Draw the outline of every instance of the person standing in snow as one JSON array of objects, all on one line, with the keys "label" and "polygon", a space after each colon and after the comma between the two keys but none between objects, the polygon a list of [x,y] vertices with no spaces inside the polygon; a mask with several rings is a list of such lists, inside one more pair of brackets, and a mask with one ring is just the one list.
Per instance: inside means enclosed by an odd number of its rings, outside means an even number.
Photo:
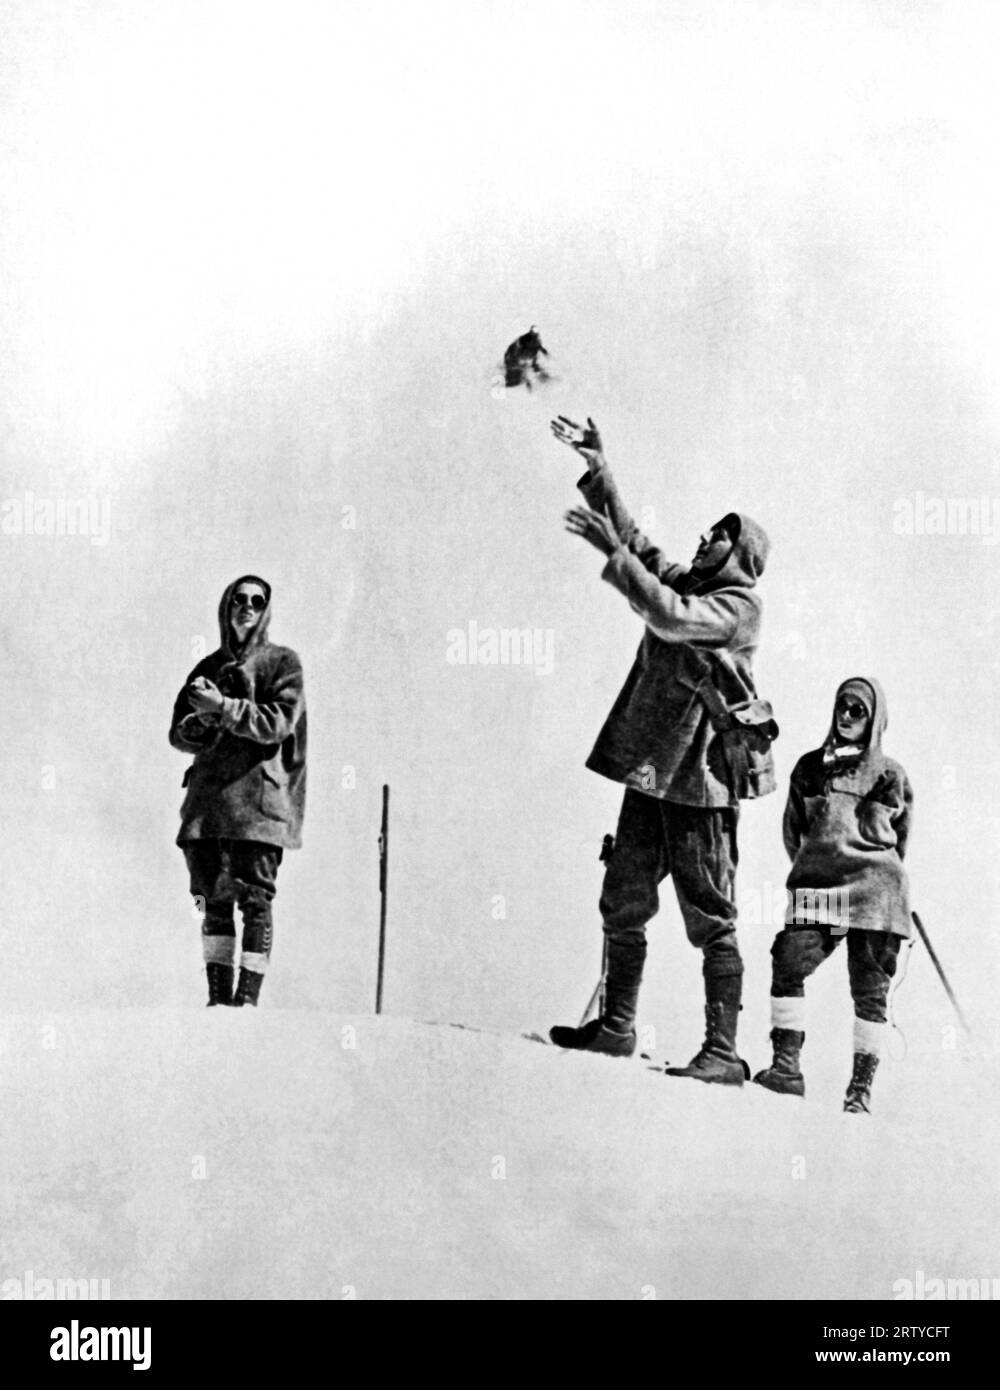
[{"label": "person standing in snow", "polygon": [[[256,575],[243,575],[226,588],[219,606],[220,647],[193,668],[175,702],[169,736],[172,746],[195,757],[183,780],[187,789],[177,841],[187,858],[191,892],[203,906],[202,938],[210,1005],[256,1005],[272,947],[272,901],[284,849],[300,848],[306,779],[306,718],[302,667],[296,652],[268,641],[271,587]],[[243,927],[239,976],[235,989],[235,904],[241,908]]]},{"label": "person standing in snow", "polygon": [[735,882],[739,801],[771,793],[776,786],[769,744],[777,734],[770,707],[756,696],[751,666],[759,635],[762,605],[756,586],[767,559],[768,541],[762,528],[746,516],[731,512],[702,535],[690,569],[670,562],[636,527],[620,499],[592,419],[585,430],[561,416],[552,425],[555,437],[584,456],[589,469],[578,484],[589,506],[567,512],[567,529],[595,546],[607,558],[602,577],[623,595],[646,625],[635,662],[587,761],[588,768],[625,786],[624,799],[599,902],[607,951],[603,1013],[582,1028],[555,1027],[549,1037],[561,1046],[629,1057],[636,1048],[635,1015],[647,947],[645,926],[658,910],[658,884],[671,874],[689,941],[703,953],[706,1029],[703,1046],[687,1067],[669,1069],[669,1074],[740,1086],[750,1072],[736,1050],[737,1021],[741,1006],[743,965],[736,934]]},{"label": "person standing in snow", "polygon": [[855,1010],[853,1070],[844,1102],[844,1111],[869,1113],[871,1087],[887,1025],[887,998],[902,941],[910,936],[908,881],[903,863],[910,826],[912,792],[905,770],[882,752],[881,741],[888,717],[884,693],[876,679],[855,677],[842,683],[837,690],[830,729],[823,746],[805,754],[793,768],[783,823],[784,842],[793,864],[786,883],[789,894],[786,925],[773,941],[771,994],[773,1062],[753,1080],[778,1093],[805,1095],[799,1057],[805,1038],[804,981],[846,936],[850,987]]}]

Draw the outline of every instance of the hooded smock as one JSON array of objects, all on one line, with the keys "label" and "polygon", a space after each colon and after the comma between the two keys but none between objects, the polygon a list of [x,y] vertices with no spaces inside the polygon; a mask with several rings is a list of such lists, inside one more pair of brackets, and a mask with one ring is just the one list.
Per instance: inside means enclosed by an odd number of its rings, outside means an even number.
[{"label": "hooded smock", "polygon": [[835,700],[846,690],[861,697],[871,710],[868,741],[857,757],[844,756],[845,750],[838,741],[835,711],[824,745],[803,755],[792,771],[783,824],[784,843],[793,863],[787,881],[789,894],[788,925],[828,925],[845,929],[890,932],[907,938],[911,932],[908,879],[903,863],[910,827],[912,791],[904,769],[881,751],[882,736],[887,724],[887,705],[881,685],[871,677],[854,677],[839,686]]},{"label": "hooded smock", "polygon": [[[300,848],[306,781],[306,716],[302,667],[297,653],[267,640],[271,611],[270,586],[252,576],[244,576],[226,587],[219,605],[220,647],[193,668],[175,702],[168,740],[175,749],[196,755],[182,782],[186,788],[177,843],[212,838],[250,840],[286,848]],[[239,583],[256,582],[266,590],[266,606],[243,647],[237,647],[230,623],[231,598]],[[191,710],[189,686],[200,675],[215,683],[225,698],[220,714],[200,715]]]},{"label": "hooded smock", "polygon": [[[591,508],[609,516],[622,542],[609,558],[601,577],[621,592],[646,625],[633,666],[601,730],[586,765],[595,772],[654,797],[691,806],[718,808],[739,804],[722,743],[697,686],[706,675],[729,707],[757,699],[751,663],[759,641],[763,602],[755,587],[766,563],[770,543],[761,526],[745,515],[733,513],[724,519],[739,526],[730,555],[720,569],[708,576],[671,562],[639,531],[623,504],[606,465],[577,483]],[[751,796],[763,796],[775,789],[773,761],[768,747],[758,759]]]}]

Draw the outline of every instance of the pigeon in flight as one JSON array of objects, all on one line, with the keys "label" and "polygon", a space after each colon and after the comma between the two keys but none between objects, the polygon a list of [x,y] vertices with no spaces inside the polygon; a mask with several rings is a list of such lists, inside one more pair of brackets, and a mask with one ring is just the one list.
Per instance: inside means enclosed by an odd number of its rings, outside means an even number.
[{"label": "pigeon in flight", "polygon": [[530,392],[535,382],[547,382],[551,376],[539,360],[540,356],[549,356],[548,351],[543,346],[536,326],[532,325],[529,331],[509,345],[505,352],[503,365],[505,384],[509,389],[524,384]]}]

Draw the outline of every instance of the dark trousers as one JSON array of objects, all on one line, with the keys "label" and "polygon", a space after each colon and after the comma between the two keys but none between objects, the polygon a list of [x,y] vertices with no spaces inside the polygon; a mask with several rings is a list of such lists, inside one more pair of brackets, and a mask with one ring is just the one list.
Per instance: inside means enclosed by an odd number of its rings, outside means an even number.
[{"label": "dark trousers", "polygon": [[735,876],[738,859],[737,839],[738,807],[714,809],[685,806],[654,798],[629,788],[625,792],[613,848],[604,878],[600,907],[609,950],[609,979],[637,986],[641,978],[647,949],[646,925],[659,909],[659,883],[671,875],[689,942],[702,950],[705,979],[742,976],[743,967],[736,936]]},{"label": "dark trousers", "polygon": [[276,891],[276,875],[284,853],[281,847],[254,841],[227,839],[189,840],[182,845],[190,876],[190,891],[203,910],[202,937],[235,937],[234,905],[239,905],[243,920],[242,951],[266,958],[271,954],[273,927],[271,904]]},{"label": "dark trousers", "polygon": [[[856,1017],[875,1023],[886,1023],[889,987],[896,972],[899,949],[903,938],[893,933],[852,929],[847,931],[848,971]],[[778,933],[772,946],[772,996],[777,997],[804,997],[804,980],[835,950],[845,933],[823,926],[810,927],[790,926]]]}]

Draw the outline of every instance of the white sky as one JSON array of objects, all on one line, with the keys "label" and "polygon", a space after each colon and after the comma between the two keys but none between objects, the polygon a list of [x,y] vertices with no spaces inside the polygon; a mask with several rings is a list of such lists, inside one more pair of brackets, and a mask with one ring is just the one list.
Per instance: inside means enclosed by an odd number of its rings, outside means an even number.
[{"label": "white sky", "polygon": [[[298,647],[306,663],[313,741],[306,851],[285,861],[278,898],[275,990],[352,1009],[371,994],[376,907],[371,857],[380,781],[393,782],[395,801],[390,1006],[401,1012],[536,1021],[588,990],[598,957],[596,845],[613,823],[619,793],[581,768],[640,635],[624,605],[598,583],[599,563],[559,531],[577,471],[546,434],[549,413],[595,414],[632,506],[653,508],[658,538],[685,560],[703,524],[734,506],[756,514],[775,540],[758,683],[779,709],[781,774],[824,733],[835,683],[869,667],[887,684],[889,744],[917,785],[914,890],[960,983],[985,999],[996,963],[996,549],[967,538],[901,538],[892,533],[893,503],[914,494],[1000,497],[996,463],[1000,345],[994,164],[996,12],[976,4],[9,4],[0,6],[0,352],[4,496],[109,496],[112,542],[0,536],[13,599],[3,620],[8,708],[26,712],[12,752],[4,821],[18,948],[0,991],[31,996],[30,961],[41,951],[56,987],[78,988],[79,962],[64,955],[71,922],[86,921],[94,986],[110,1001],[163,974],[182,998],[197,951],[174,834],[182,761],[164,742],[169,707],[228,578],[258,568],[276,582],[275,638]],[[444,664],[445,632],[474,618],[482,625],[553,629],[556,671],[458,670]],[[561,379],[544,396],[495,399],[488,388],[504,344],[537,321]],[[680,978],[694,1001],[699,978],[667,888],[648,1005],[664,1012]],[[784,880],[779,795],[746,815],[743,888]],[[745,940],[763,1019],[770,931]],[[358,791],[339,790],[343,764],[358,767]],[[489,918],[495,893],[509,899],[505,924]],[[357,531],[340,528],[342,506],[358,508]]]},{"label": "white sky", "polygon": [[884,172],[876,151],[890,143],[898,160],[917,159],[943,233],[940,289],[967,332],[971,321],[994,373],[1000,349],[995,324],[997,202],[984,196],[982,172],[991,147],[995,24],[986,5],[613,5],[542,3],[504,5],[118,4],[6,5],[4,244],[8,291],[6,334],[27,411],[61,415],[70,429],[97,431],[103,451],[129,448],[169,407],[171,386],[201,386],[217,355],[303,348],[346,311],[372,316],[393,290],[412,282],[425,253],[449,233],[509,228],[551,237],[608,227],[641,250],[657,241],[663,216],[681,200],[715,201],[753,192],[759,211],[794,203],[820,179],[837,190],[842,209],[867,221]]}]

